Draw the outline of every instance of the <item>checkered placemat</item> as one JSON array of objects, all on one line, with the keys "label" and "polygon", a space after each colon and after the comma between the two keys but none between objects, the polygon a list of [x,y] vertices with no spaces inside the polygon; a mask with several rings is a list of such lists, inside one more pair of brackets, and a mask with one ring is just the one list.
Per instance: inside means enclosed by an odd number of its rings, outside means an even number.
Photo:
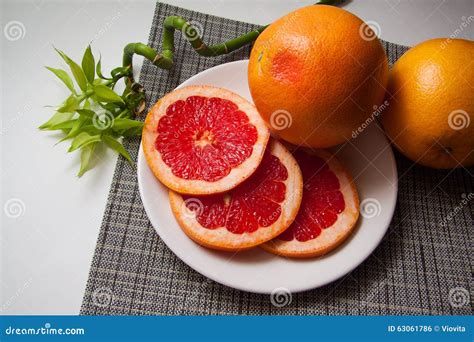
[{"label": "checkered placemat", "polygon": [[[269,314],[322,315],[411,314],[416,315],[473,314],[470,296],[474,288],[473,275],[473,168],[441,171],[421,167],[396,154],[399,176],[399,192],[397,208],[389,230],[381,244],[367,260],[349,275],[325,287],[298,294],[293,294],[291,303],[281,308],[271,305],[270,296],[243,292],[210,281],[187,266],[172,253],[158,236],[146,216],[138,191],[136,170],[132,168],[121,158],[117,163],[80,314],[93,315],[98,314],[133,315],[154,314],[167,315],[186,314],[196,315],[219,314],[229,315],[242,314],[264,315]],[[251,47],[246,47],[228,55],[211,58],[199,57],[177,33],[176,37],[175,66],[171,71],[160,70],[146,61],[141,69],[140,83],[146,88],[148,106],[155,103],[159,98],[193,75],[218,64],[247,58]],[[157,4],[148,43],[156,49],[160,46],[163,19],[169,15],[178,15],[202,24],[206,40],[215,43],[229,39],[254,29],[254,25],[194,12],[164,4]],[[383,42],[391,64],[406,51],[407,47]],[[126,141],[126,146],[136,161],[139,139]]]}]

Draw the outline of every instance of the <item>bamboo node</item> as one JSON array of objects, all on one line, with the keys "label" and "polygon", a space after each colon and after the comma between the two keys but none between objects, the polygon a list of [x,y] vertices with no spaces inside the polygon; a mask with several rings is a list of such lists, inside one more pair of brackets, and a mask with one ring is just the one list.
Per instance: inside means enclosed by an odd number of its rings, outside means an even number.
[{"label": "bamboo node", "polygon": [[194,49],[197,51],[205,49],[207,46],[202,42],[200,46]]}]

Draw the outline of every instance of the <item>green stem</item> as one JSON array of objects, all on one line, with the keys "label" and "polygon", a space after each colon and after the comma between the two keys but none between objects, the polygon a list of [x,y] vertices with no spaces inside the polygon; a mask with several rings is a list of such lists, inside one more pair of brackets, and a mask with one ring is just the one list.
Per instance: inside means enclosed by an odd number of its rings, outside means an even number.
[{"label": "green stem", "polygon": [[129,116],[128,114],[130,113],[129,109],[126,109],[122,111],[115,117],[118,118],[122,118],[126,116],[128,117]]},{"label": "green stem", "polygon": [[[238,49],[254,41],[258,36],[268,25],[259,28],[238,37],[222,43],[209,46],[205,44],[194,27],[181,17],[175,16],[168,16],[164,22],[163,35],[162,52],[158,53],[152,48],[142,43],[128,43],[124,49],[123,60],[123,67],[133,67],[133,55],[135,54],[143,56],[159,68],[168,70],[172,68],[174,64],[174,34],[175,30],[181,31],[186,39],[198,54],[205,57],[216,56],[226,54]],[[133,81],[133,76],[129,76],[129,80]]]},{"label": "green stem", "polygon": [[[94,94],[94,90],[90,89],[91,90],[88,90],[78,96],[77,99],[79,102],[80,103],[89,97]],[[104,83],[105,86],[108,86],[114,82],[116,82],[116,80],[112,79],[110,80],[108,80],[105,82]]]},{"label": "green stem", "polygon": [[207,57],[216,56],[229,53],[246,45],[254,41],[268,25],[262,27],[225,42],[209,46],[205,44],[196,29],[182,17],[174,16],[169,16],[164,20],[163,37],[163,46],[162,59],[168,59],[172,66],[173,60],[174,38],[175,29],[182,32],[184,37],[199,55]]},{"label": "green stem", "polygon": [[[164,21],[163,25],[162,46],[162,50],[160,54],[154,49],[140,42],[127,44],[124,49],[123,58],[123,67],[129,67],[132,71],[128,78],[128,82],[134,83],[133,76],[133,58],[134,54],[141,55],[150,61],[156,66],[162,69],[171,69],[174,64],[174,34],[176,30],[181,31],[184,37],[199,55],[206,57],[218,56],[229,53],[253,42],[268,25],[263,26],[240,36],[232,39],[225,42],[209,46],[205,44],[196,29],[184,18],[177,16],[168,16]],[[334,5],[345,0],[319,0],[316,4]]]}]

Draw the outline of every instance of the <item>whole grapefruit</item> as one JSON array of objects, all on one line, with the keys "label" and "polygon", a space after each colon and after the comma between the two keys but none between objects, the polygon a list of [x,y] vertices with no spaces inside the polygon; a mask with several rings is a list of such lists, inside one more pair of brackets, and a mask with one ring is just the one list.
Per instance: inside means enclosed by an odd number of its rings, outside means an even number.
[{"label": "whole grapefruit", "polygon": [[474,165],[474,42],[461,39],[443,39],[439,38],[424,42],[410,49],[394,65],[390,73],[387,91],[388,108],[383,114],[383,125],[387,135],[398,149],[411,160],[426,166],[436,168],[454,168],[460,166]]},{"label": "whole grapefruit", "polygon": [[344,142],[372,114],[374,106],[378,106],[383,101],[388,75],[388,62],[383,48],[374,31],[358,17],[340,8],[323,5],[314,5],[299,9],[277,20],[263,31],[256,41],[250,55],[248,74],[250,91],[254,102],[261,115],[275,134],[294,144],[319,148],[329,147]]}]

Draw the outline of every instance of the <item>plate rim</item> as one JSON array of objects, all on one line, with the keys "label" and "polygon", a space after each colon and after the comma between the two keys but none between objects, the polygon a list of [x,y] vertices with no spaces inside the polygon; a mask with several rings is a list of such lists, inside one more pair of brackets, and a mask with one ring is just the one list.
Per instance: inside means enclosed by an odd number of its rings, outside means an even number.
[{"label": "plate rim", "polygon": [[[390,168],[393,173],[393,190],[391,193],[391,203],[393,203],[388,216],[390,218],[384,228],[384,231],[376,241],[374,240],[372,248],[368,248],[357,258],[358,262],[350,263],[344,268],[342,268],[331,277],[327,277],[322,282],[317,285],[313,285],[303,284],[290,289],[286,288],[290,293],[295,293],[307,291],[325,286],[343,277],[351,272],[361,265],[375,250],[380,244],[387,232],[392,221],[396,207],[399,187],[398,184],[398,174],[396,161],[392,147],[386,136],[382,132],[382,136],[388,145],[390,164]],[[271,294],[271,291],[252,288],[251,286],[243,286],[232,284],[224,278],[220,278],[195,263],[192,258],[188,257],[177,248],[178,252],[173,248],[173,244],[166,239],[166,234],[160,234],[160,227],[154,224],[150,218],[149,208],[146,203],[143,186],[141,179],[143,172],[143,167],[149,167],[144,157],[142,143],[140,140],[137,162],[137,179],[140,197],[148,219],[156,232],[170,250],[181,260],[195,271],[212,280],[223,285],[239,290],[253,293],[266,294]],[[244,59],[221,64],[202,71],[186,80],[174,89],[178,89],[185,86],[196,78],[204,73],[212,72],[223,67],[235,64],[248,64],[248,59]]]}]

